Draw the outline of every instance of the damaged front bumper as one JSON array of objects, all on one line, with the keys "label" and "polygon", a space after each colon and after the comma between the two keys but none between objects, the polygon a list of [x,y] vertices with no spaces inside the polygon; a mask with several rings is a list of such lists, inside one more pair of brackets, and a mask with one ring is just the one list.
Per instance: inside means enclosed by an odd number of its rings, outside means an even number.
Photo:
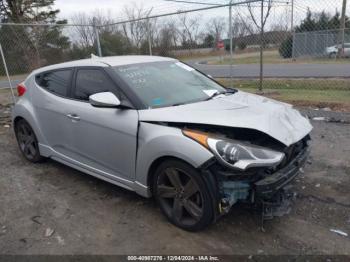
[{"label": "damaged front bumper", "polygon": [[280,190],[292,181],[299,173],[300,168],[304,166],[308,157],[310,150],[306,149],[301,152],[285,167],[281,169],[275,173],[255,182],[253,186],[257,197],[266,198],[271,198],[274,194]]},{"label": "damaged front bumper", "polygon": [[264,174],[248,175],[241,174],[237,176],[237,174],[232,174],[211,168],[214,173],[217,180],[217,185],[219,189],[218,200],[218,212],[219,216],[227,213],[234,204],[238,202],[242,202],[251,204],[255,206],[261,206],[264,220],[276,216],[280,216],[289,212],[291,200],[295,194],[291,190],[290,182],[300,173],[300,169],[305,165],[310,152],[309,148],[305,147],[302,151],[297,154],[287,165],[273,173],[269,174]]}]

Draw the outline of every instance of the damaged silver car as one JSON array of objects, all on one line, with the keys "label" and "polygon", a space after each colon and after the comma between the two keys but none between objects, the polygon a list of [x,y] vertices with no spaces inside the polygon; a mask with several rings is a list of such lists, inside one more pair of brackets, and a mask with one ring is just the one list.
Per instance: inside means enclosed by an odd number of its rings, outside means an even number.
[{"label": "damaged silver car", "polygon": [[13,110],[13,124],[19,147],[26,159],[35,162],[50,158],[88,174],[133,191],[145,197],[155,197],[163,214],[175,225],[186,230],[196,231],[204,228],[228,212],[233,205],[240,202],[267,207],[273,217],[287,197],[286,189],[306,161],[309,151],[308,144],[312,127],[307,119],[303,117],[290,105],[234,89],[228,89],[188,65],[171,58],[143,56],[123,56],[80,60],[46,67],[34,71],[17,87],[19,99]]}]

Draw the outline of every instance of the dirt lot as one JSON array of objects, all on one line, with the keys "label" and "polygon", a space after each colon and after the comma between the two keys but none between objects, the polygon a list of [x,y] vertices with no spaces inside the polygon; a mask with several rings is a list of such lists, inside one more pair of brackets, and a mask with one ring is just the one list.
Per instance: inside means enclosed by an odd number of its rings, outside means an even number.
[{"label": "dirt lot", "polygon": [[9,109],[0,105],[0,254],[188,254],[244,254],[248,255],[261,254],[350,254],[350,236],[345,237],[329,230],[338,229],[350,234],[350,125],[343,123],[329,123],[321,121],[313,121],[313,149],[310,164],[304,169],[304,173],[294,182],[298,197],[290,215],[265,223],[265,232],[260,231],[260,214],[236,206],[231,213],[203,232],[189,233],[170,225],[161,214],[153,200],[148,200],[115,186],[89,176],[53,161],[48,161],[41,164],[31,164],[22,157],[17,147],[11,127],[5,127],[8,122]]}]

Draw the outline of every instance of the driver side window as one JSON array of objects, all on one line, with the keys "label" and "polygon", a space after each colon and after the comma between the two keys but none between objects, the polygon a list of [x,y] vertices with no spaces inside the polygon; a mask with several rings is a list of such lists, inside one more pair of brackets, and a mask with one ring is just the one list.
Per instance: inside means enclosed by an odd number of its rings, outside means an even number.
[{"label": "driver side window", "polygon": [[76,79],[76,83],[73,96],[77,99],[81,100],[88,101],[90,95],[102,92],[111,92],[116,93],[116,88],[113,82],[109,79],[105,73],[100,70],[96,69],[79,69],[77,73]]}]

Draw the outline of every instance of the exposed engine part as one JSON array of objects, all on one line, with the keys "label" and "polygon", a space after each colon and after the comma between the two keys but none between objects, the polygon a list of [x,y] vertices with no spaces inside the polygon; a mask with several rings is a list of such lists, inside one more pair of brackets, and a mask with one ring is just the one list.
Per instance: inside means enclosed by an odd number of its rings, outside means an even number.
[{"label": "exposed engine part", "polygon": [[236,181],[222,181],[222,186],[221,190],[224,197],[221,200],[221,212],[223,213],[227,213],[234,204],[240,200],[246,200],[249,196],[250,189],[251,187],[248,182]]},{"label": "exposed engine part", "polygon": [[258,203],[261,204],[261,211],[262,209],[261,218],[261,227],[263,231],[264,229],[264,221],[272,219],[275,217],[280,217],[286,215],[290,213],[292,204],[295,199],[297,194],[292,190],[293,186],[289,185],[280,190],[270,199],[264,200],[266,199],[257,199]]}]

